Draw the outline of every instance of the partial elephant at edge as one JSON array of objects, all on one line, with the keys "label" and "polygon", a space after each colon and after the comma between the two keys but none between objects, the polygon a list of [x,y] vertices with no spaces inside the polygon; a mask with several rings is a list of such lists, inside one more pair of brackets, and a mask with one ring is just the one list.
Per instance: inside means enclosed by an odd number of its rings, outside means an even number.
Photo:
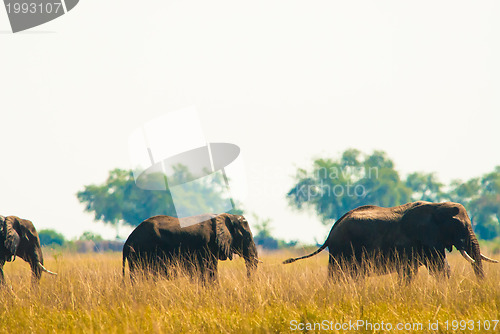
[{"label": "partial elephant at edge", "polygon": [[33,282],[38,283],[41,278],[42,271],[53,275],[57,275],[43,267],[43,255],[38,234],[32,222],[15,216],[0,216],[0,284],[5,283],[3,269],[5,262],[12,262],[18,257],[29,263],[31,267]]}]

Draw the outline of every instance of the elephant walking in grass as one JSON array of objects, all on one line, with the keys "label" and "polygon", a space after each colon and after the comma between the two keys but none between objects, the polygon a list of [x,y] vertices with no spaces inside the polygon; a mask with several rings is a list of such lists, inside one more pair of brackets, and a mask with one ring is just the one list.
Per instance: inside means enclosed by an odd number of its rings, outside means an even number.
[{"label": "elephant walking in grass", "polygon": [[0,284],[5,284],[4,280],[3,267],[6,261],[9,262],[14,261],[17,256],[30,264],[34,283],[39,282],[43,271],[56,276],[56,274],[46,269],[43,265],[43,257],[38,234],[31,221],[14,216],[7,216],[9,217],[0,216]]},{"label": "elephant walking in grass", "polygon": [[396,271],[400,278],[410,282],[421,265],[425,265],[432,275],[449,277],[450,271],[446,258],[445,248],[451,252],[454,245],[466,260],[471,263],[475,274],[479,279],[484,277],[482,261],[497,262],[481,254],[478,241],[472,229],[471,222],[464,207],[460,204],[451,202],[443,203],[434,203],[419,201],[391,208],[372,206],[363,206],[348,212],[334,224],[327,239],[321,247],[310,255],[285,260],[285,264],[313,256],[328,247],[329,253],[328,276],[332,279],[339,275],[347,275],[354,278],[361,277],[371,272],[382,274]]},{"label": "elephant walking in grass", "polygon": [[204,284],[207,280],[213,281],[217,279],[218,260],[232,260],[234,254],[241,256],[245,260],[248,277],[257,269],[258,257],[256,246],[248,222],[243,216],[224,213],[217,215],[213,214],[193,217],[193,220],[202,222],[186,227],[181,227],[178,218],[160,215],[152,217],[142,222],[130,235],[124,245],[122,269],[125,276],[125,265],[128,260],[131,280],[134,280],[135,273],[139,270],[156,274],[162,274],[169,278],[175,275],[177,265],[187,271],[191,277],[198,276]]}]

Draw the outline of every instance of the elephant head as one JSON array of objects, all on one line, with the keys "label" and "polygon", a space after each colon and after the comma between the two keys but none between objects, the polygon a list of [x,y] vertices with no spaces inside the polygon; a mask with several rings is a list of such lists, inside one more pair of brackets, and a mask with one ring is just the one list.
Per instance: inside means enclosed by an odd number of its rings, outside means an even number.
[{"label": "elephant head", "polygon": [[228,214],[221,214],[213,219],[215,227],[215,237],[218,248],[218,255],[220,260],[232,259],[232,255],[236,254],[244,258],[247,270],[247,276],[250,277],[257,267],[258,259],[257,249],[247,220],[243,216]]},{"label": "elephant head", "polygon": [[0,217],[0,245],[1,243],[0,254],[1,260],[10,262],[15,260],[16,256],[21,258],[30,264],[34,280],[37,281],[41,278],[42,271],[56,275],[48,270],[43,266],[43,257],[38,234],[31,221],[19,218],[15,216],[9,216],[7,217]]},{"label": "elephant head", "polygon": [[498,261],[490,259],[481,253],[478,241],[473,231],[470,219],[465,209],[462,205],[457,203],[448,202],[439,204],[427,203],[423,204],[420,208],[416,208],[415,211],[425,210],[425,214],[421,216],[420,222],[415,225],[416,229],[413,231],[422,244],[426,246],[437,250],[447,248],[451,253],[453,245],[457,249],[466,260],[470,262],[477,277],[484,278],[484,273],[481,260],[497,263]]}]

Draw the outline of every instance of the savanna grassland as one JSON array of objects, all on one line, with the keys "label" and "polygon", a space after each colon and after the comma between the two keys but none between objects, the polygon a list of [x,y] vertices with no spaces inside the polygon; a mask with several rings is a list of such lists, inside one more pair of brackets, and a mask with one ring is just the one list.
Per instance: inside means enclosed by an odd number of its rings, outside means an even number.
[{"label": "savanna grassland", "polygon": [[[46,252],[46,267],[59,273],[56,277],[44,275],[38,288],[31,288],[29,265],[21,260],[6,264],[4,268],[8,285],[0,289],[0,333],[36,333],[59,332],[84,333],[94,332],[113,333],[196,333],[259,333],[300,332],[298,324],[329,322],[329,331],[317,327],[309,332],[337,332],[335,324],[349,324],[361,320],[372,324],[373,328],[361,327],[339,332],[348,333],[395,332],[438,333],[500,332],[500,323],[493,331],[494,319],[500,319],[500,264],[485,264],[486,278],[482,283],[477,281],[468,263],[455,252],[448,255],[453,277],[449,280],[437,280],[429,276],[423,266],[412,285],[400,285],[396,275],[371,277],[361,281],[326,284],[326,252],[312,258],[284,266],[280,262],[293,254],[288,253],[262,254],[263,262],[253,280],[247,281],[243,259],[238,259],[219,263],[219,284],[204,287],[186,277],[180,277],[171,281],[163,279],[142,279],[132,286],[128,277],[123,281],[121,271],[121,253],[83,255]],[[473,320],[467,329],[452,320]],[[415,328],[398,331],[396,327],[399,323]],[[429,330],[429,323],[439,322],[439,330]],[[489,324],[491,329],[487,332],[483,327]],[[377,328],[383,321],[385,327]],[[390,322],[392,331],[387,328]]]}]

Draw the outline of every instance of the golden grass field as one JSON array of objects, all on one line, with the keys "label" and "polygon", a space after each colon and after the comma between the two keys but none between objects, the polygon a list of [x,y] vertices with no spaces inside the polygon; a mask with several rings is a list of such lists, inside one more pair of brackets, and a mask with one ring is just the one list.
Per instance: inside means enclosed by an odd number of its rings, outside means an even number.
[{"label": "golden grass field", "polygon": [[[121,271],[121,253],[78,255],[46,251],[46,267],[59,273],[56,277],[44,274],[38,288],[31,288],[29,265],[20,259],[4,266],[7,285],[0,289],[0,333],[45,333],[49,332],[96,333],[259,333],[301,332],[298,324],[331,322],[327,331],[317,327],[309,332],[376,333],[392,332],[401,333],[443,333],[500,332],[500,323],[493,331],[494,319],[500,319],[500,264],[485,264],[486,279],[478,284],[469,264],[455,252],[448,255],[453,277],[449,280],[437,280],[429,276],[423,266],[412,284],[408,286],[400,285],[396,275],[375,276],[356,282],[326,284],[327,253],[291,264],[282,265],[281,261],[294,254],[284,252],[260,255],[263,262],[252,282],[246,279],[244,261],[239,258],[232,261],[220,262],[219,284],[204,287],[184,276],[171,281],[163,280],[143,279],[132,285],[128,277],[123,281]],[[338,331],[334,327],[358,321],[370,322],[374,328],[363,327]],[[413,329],[396,331],[397,324],[417,324]],[[429,330],[429,322],[439,322],[439,330]],[[474,330],[471,322],[461,323],[452,321],[474,321]],[[377,327],[383,320],[385,328]],[[393,331],[386,330],[389,322]],[[489,324],[490,331],[483,329]]]}]

